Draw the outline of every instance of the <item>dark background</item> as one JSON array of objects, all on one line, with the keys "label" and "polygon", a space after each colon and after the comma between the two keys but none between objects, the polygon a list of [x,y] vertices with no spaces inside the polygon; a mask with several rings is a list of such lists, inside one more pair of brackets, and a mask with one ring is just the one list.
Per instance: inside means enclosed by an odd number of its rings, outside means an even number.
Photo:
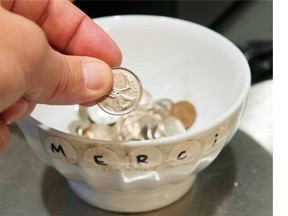
[{"label": "dark background", "polygon": [[114,1],[110,0],[104,1],[97,1],[77,0],[73,2],[77,6],[92,18],[114,15],[129,14],[142,14],[159,15],[179,18],[191,21],[208,27],[218,32],[226,37],[236,44],[243,52],[247,58],[251,69],[252,77],[252,82],[256,83],[273,77],[273,54],[272,37],[273,33],[272,20],[272,14],[273,4],[272,0],[255,0],[251,1],[247,0],[228,0],[222,1],[212,0],[208,1],[202,0],[194,0],[182,1],[178,0],[164,1],[139,0],[129,1]]}]

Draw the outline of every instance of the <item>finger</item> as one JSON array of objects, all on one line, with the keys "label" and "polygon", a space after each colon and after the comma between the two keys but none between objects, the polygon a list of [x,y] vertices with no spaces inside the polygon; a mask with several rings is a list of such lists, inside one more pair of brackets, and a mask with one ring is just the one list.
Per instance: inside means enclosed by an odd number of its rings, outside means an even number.
[{"label": "finger", "polygon": [[79,104],[97,100],[107,94],[112,89],[113,77],[111,69],[106,63],[100,60],[87,57],[73,56],[64,56],[52,50],[50,50],[44,58],[47,64],[41,65],[37,71],[41,71],[41,73],[37,73],[37,76],[31,75],[36,78],[35,82],[27,84],[29,88],[24,96],[27,100],[34,102],[50,104]]},{"label": "finger", "polygon": [[112,87],[113,77],[110,67],[104,62],[95,58],[79,56],[69,56],[63,55],[57,52],[50,47],[41,29],[34,23],[20,16],[15,15],[0,8],[0,24],[1,28],[0,41],[0,80],[6,85],[0,85],[0,95],[1,99],[0,108],[0,113],[22,97],[31,102],[37,103],[58,104],[72,104],[83,103],[99,99],[108,93]]},{"label": "finger", "polygon": [[81,105],[87,107],[93,106],[97,104],[97,102],[95,101],[91,101],[89,102],[88,102],[80,104]]},{"label": "finger", "polygon": [[9,130],[5,123],[3,123],[0,119],[0,153],[1,155],[6,148],[9,142]]},{"label": "finger", "polygon": [[27,117],[32,112],[36,105],[37,104],[33,103],[21,98],[11,106],[0,114],[0,118],[4,123],[9,124],[23,118]]},{"label": "finger", "polygon": [[15,1],[2,2],[3,7],[13,12],[24,16],[37,23],[44,30],[49,42],[59,50],[67,54],[80,55],[96,57],[106,62],[111,66],[121,65],[121,53],[118,47],[109,36],[86,15],[79,9],[70,2],[65,0],[51,0],[31,1],[27,1],[13,0]]}]

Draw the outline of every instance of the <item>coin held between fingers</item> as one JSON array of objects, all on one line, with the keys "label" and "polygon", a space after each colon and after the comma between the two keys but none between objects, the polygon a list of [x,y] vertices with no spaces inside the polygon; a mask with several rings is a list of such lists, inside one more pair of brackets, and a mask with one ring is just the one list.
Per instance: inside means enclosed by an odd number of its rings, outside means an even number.
[{"label": "coin held between fingers", "polygon": [[139,78],[131,71],[125,68],[118,67],[111,68],[114,78],[114,82],[112,90],[110,91],[108,95],[98,101],[98,106],[104,111],[110,114],[117,115],[123,115],[130,112],[136,108],[139,104],[143,93],[143,89],[142,84]]}]

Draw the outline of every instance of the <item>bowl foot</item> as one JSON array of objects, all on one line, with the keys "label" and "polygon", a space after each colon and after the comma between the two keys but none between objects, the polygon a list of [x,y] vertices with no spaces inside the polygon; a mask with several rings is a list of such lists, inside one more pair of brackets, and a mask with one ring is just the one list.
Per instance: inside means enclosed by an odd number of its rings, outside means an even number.
[{"label": "bowl foot", "polygon": [[68,182],[73,191],[83,200],[88,203],[99,208],[111,211],[120,212],[141,212],[154,210],[168,205],[176,201],[182,197],[190,189],[193,184],[195,180],[195,175],[189,177],[185,180],[177,184],[171,184],[160,187],[153,190],[138,190],[122,191],[108,190],[94,189],[86,184],[74,181],[68,180]]}]

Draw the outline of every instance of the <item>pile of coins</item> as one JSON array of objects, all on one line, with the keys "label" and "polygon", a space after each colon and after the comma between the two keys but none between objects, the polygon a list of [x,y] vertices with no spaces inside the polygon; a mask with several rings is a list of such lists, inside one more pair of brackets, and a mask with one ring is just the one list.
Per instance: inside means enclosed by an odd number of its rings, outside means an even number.
[{"label": "pile of coins", "polygon": [[106,140],[126,141],[131,140],[149,140],[176,135],[184,132],[193,125],[196,118],[196,111],[193,105],[187,101],[180,101],[176,103],[168,99],[162,99],[154,101],[149,93],[144,90],[142,98],[138,107],[131,112],[120,116],[118,115],[112,115],[102,110],[99,106],[87,107],[79,106],[79,115],[80,119],[71,123],[68,129],[71,134],[85,137],[93,139]]},{"label": "pile of coins", "polygon": [[194,106],[187,101],[182,101],[175,103],[168,99],[163,99],[154,101],[149,93],[142,88],[142,84],[139,78],[131,71],[125,68],[119,67],[111,68],[114,78],[113,87],[109,94],[100,100],[96,106],[87,108],[79,106],[79,115],[80,119],[71,123],[68,128],[71,134],[85,137],[93,139],[125,141],[132,140],[148,140],[171,136],[185,132],[194,122],[196,118],[196,112]]}]

